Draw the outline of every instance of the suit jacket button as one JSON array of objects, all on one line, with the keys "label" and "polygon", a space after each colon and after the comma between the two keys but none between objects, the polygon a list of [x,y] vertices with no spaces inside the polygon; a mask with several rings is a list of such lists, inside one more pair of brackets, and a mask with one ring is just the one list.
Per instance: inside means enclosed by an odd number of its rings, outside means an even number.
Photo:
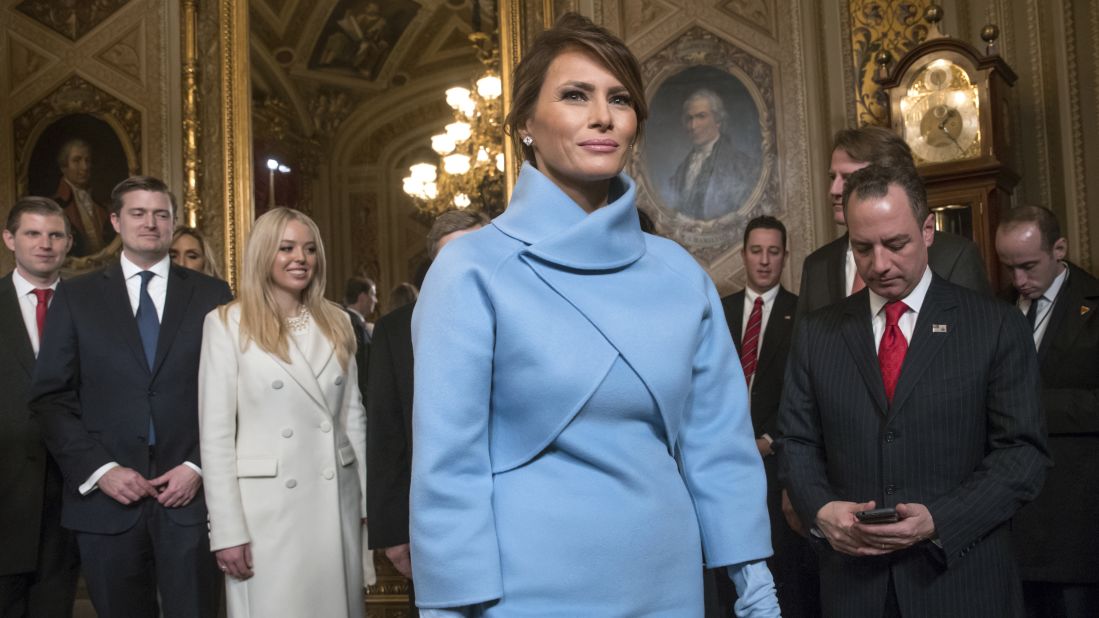
[{"label": "suit jacket button", "polygon": [[285,482],[285,486],[290,489],[292,489],[296,487],[297,483],[295,479],[289,479]]},{"label": "suit jacket button", "polygon": [[892,485],[888,485],[885,489],[885,493],[888,495],[891,495],[895,493],[897,489],[896,486],[891,484]]},{"label": "suit jacket button", "polygon": [[281,432],[282,437],[286,438],[290,438],[293,434],[293,430],[291,428],[287,427],[288,428],[284,428]]},{"label": "suit jacket button", "polygon": [[887,443],[891,443],[895,441],[896,437],[895,433],[891,431],[888,431],[885,436],[885,440]]},{"label": "suit jacket button", "polygon": [[272,383],[272,388],[277,390],[283,388],[283,382],[279,380],[277,380]]},{"label": "suit jacket button", "polygon": [[337,376],[335,380],[335,383],[337,386],[342,385],[344,380],[342,376]]},{"label": "suit jacket button", "polygon": [[332,425],[327,421],[322,421],[319,427],[322,432],[327,433],[331,431]]},{"label": "suit jacket button", "polygon": [[334,470],[330,469],[325,469],[323,472],[323,476],[326,480],[330,480],[334,478],[335,474]]}]

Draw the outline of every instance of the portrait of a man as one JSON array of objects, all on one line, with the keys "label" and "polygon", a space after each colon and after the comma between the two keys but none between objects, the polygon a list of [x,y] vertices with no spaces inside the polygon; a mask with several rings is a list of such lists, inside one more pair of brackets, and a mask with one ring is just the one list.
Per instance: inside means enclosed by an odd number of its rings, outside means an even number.
[{"label": "portrait of a man", "polygon": [[26,169],[26,193],[53,199],[61,206],[72,230],[73,245],[68,257],[80,258],[96,255],[110,246],[116,235],[109,218],[109,197],[113,186],[137,169],[133,149],[123,144],[125,137],[103,118],[88,113],[76,113],[59,117],[48,125],[34,142]]},{"label": "portrait of a man", "polygon": [[755,178],[750,172],[754,165],[751,158],[739,149],[728,132],[722,131],[728,117],[722,99],[712,90],[702,87],[690,95],[683,104],[682,125],[692,144],[691,150],[678,166],[672,180],[673,206],[686,216],[701,220],[714,219],[742,206],[750,194]]},{"label": "portrait of a man", "polygon": [[665,208],[698,222],[714,221],[746,208],[761,177],[763,155],[759,109],[747,86],[740,78],[716,66],[692,66],[666,79],[657,89],[651,101],[652,119],[648,127],[644,153],[648,180],[661,196]]},{"label": "portrait of a man", "polygon": [[106,206],[96,202],[91,193],[91,184],[93,169],[93,156],[91,144],[79,138],[64,142],[58,152],[57,164],[61,174],[61,178],[52,197],[62,208],[70,223],[73,237],[73,246],[70,256],[81,257],[96,253],[106,247],[115,236]]}]

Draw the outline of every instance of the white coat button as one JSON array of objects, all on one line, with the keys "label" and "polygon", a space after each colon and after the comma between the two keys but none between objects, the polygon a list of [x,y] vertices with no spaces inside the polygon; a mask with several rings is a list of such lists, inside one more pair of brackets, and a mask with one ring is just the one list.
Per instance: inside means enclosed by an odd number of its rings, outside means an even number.
[{"label": "white coat button", "polygon": [[334,478],[335,474],[335,472],[331,469],[326,469],[323,471],[323,475],[326,480],[330,480]]},{"label": "white coat button", "polygon": [[337,376],[335,380],[335,384],[338,386],[343,384],[343,380],[344,381],[342,376]]},{"label": "white coat button", "polygon": [[290,438],[293,434],[293,430],[291,428],[287,427],[288,428],[284,428],[281,432],[282,437],[286,438]]},{"label": "white coat button", "polygon": [[279,380],[277,380],[272,383],[272,388],[277,390],[283,388],[283,382]]},{"label": "white coat button", "polygon": [[332,425],[327,421],[322,421],[322,422],[319,427],[322,432],[327,433],[331,431],[332,427]]},{"label": "white coat button", "polygon": [[297,485],[297,481],[293,479],[290,479],[285,482],[285,486],[290,489],[294,489]]}]

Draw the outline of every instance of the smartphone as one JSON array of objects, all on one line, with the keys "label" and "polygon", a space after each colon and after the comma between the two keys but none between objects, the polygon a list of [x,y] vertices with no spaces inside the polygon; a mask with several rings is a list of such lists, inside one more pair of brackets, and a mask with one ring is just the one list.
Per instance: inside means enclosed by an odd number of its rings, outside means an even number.
[{"label": "smartphone", "polygon": [[897,522],[899,518],[895,508],[890,507],[888,508],[879,508],[867,511],[858,511],[855,515],[859,522],[866,524],[880,524]]}]

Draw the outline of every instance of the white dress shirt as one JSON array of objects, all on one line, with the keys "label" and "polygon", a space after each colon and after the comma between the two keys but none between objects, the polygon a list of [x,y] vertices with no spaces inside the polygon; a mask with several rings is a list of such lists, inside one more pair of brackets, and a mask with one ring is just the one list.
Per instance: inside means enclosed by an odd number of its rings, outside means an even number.
[{"label": "white dress shirt", "polygon": [[702,165],[709,158],[716,143],[720,137],[720,134],[709,142],[698,147],[689,154],[690,162],[685,176],[684,187],[684,191],[689,191],[694,185],[701,170]]},{"label": "white dress shirt", "polygon": [[[40,336],[38,332],[36,311],[38,303],[38,299],[34,292],[38,288],[22,276],[17,268],[12,274],[13,285],[15,289],[24,323],[36,358],[38,354],[40,345]],[[60,278],[56,278],[48,288],[55,291]]]},{"label": "white dress shirt", "polygon": [[846,247],[845,260],[844,285],[844,297],[849,296],[853,286],[857,270],[853,255],[853,251],[849,242]]},{"label": "white dress shirt", "polygon": [[[916,322],[924,301],[932,279],[932,273],[929,267],[925,267],[924,273],[919,283],[906,297],[901,300],[908,308],[898,321],[898,325],[904,335],[906,342],[911,343]],[[872,289],[869,290],[870,308],[875,345],[875,354],[878,349],[886,327],[886,317],[884,308],[888,300],[878,295]]]},{"label": "white dress shirt", "polygon": [[[170,269],[170,257],[166,254],[163,259],[145,270],[131,262],[123,251],[120,257],[120,263],[133,313],[136,317],[140,301],[141,280],[140,273],[148,269],[155,274],[150,280],[147,289],[157,312],[158,320],[162,322],[167,290],[167,280]],[[87,495],[97,488],[98,480],[108,471],[120,465],[116,462],[112,461],[98,468],[78,489],[82,495]],[[185,460],[185,464],[201,476],[201,469],[191,462]]]},{"label": "white dress shirt", "polygon": [[1036,348],[1039,347],[1050,322],[1053,307],[1060,290],[1068,276],[1068,267],[1061,272],[1039,298],[1033,300],[1021,297],[1017,300],[1017,306],[1024,315],[1029,311],[1032,302],[1038,302],[1036,317],[1033,327],[1033,340]]}]

